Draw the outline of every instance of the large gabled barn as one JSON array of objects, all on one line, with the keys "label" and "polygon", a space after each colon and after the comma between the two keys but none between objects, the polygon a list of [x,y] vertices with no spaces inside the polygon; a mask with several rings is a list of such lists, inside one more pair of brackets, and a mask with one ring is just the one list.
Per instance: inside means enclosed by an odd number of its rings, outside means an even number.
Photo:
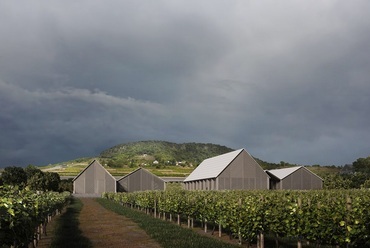
[{"label": "large gabled barn", "polygon": [[269,189],[269,177],[262,168],[245,149],[240,149],[225,154],[206,159],[184,180],[184,187],[188,190],[214,190],[249,189]]},{"label": "large gabled barn", "polygon": [[303,166],[294,167],[279,169],[265,171],[270,175],[270,189],[300,190],[322,189],[323,185],[323,179],[318,176]]},{"label": "large gabled barn", "polygon": [[143,168],[138,168],[138,169],[123,177],[117,180],[117,185],[119,193],[120,192],[132,192],[136,191],[155,190],[164,190],[166,185],[166,182],[162,179]]},{"label": "large gabled barn", "polygon": [[73,179],[73,194],[93,194],[97,195],[106,192],[116,192],[116,179],[97,161],[95,160],[91,163]]}]

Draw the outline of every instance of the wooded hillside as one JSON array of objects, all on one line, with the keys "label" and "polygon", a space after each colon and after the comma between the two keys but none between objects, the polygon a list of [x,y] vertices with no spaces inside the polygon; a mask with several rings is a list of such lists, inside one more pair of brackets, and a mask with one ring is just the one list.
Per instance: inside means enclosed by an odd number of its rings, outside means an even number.
[{"label": "wooded hillside", "polygon": [[110,167],[120,167],[124,166],[135,167],[141,165],[159,165],[157,166],[166,165],[196,166],[205,159],[232,151],[234,150],[225,146],[224,146],[207,143],[184,143],[180,144],[163,141],[141,141],[139,142],[135,142],[117,145],[101,152],[100,155],[100,160],[105,162]]}]

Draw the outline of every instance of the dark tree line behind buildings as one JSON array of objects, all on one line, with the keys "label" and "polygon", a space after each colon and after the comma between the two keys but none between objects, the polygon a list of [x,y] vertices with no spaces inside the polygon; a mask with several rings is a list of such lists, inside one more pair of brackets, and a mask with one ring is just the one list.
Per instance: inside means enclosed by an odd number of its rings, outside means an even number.
[{"label": "dark tree line behind buildings", "polygon": [[72,184],[70,180],[61,180],[59,174],[54,172],[44,172],[34,166],[30,165],[25,168],[13,166],[8,167],[4,168],[4,170],[1,175],[0,181],[0,185],[11,185],[16,186],[21,188],[28,187],[33,190],[46,191],[55,191],[59,192],[68,191],[72,192]]},{"label": "dark tree line behind buildings", "polygon": [[348,165],[343,166],[338,174],[330,174],[324,177],[324,185],[326,189],[340,189],[363,188],[370,188],[370,157],[365,158],[360,158],[355,161],[351,164],[346,164]]},{"label": "dark tree line behind buildings", "polygon": [[[43,172],[35,166],[30,165],[25,168],[12,166],[4,169],[0,178],[0,185],[12,185],[20,187],[29,187],[30,189],[44,191],[68,191],[72,192],[73,188],[72,179],[65,180],[61,180],[59,174],[54,172]],[[332,170],[328,173],[319,174],[319,176],[323,178],[324,182],[324,189],[342,189],[365,188],[370,188],[370,156],[366,158],[359,158],[351,164],[348,164],[344,166],[326,166],[314,165],[311,167],[316,167],[336,169],[334,173]],[[271,169],[291,167],[296,165],[290,164],[282,161],[280,164],[268,163],[256,158],[256,161],[265,169]]]}]

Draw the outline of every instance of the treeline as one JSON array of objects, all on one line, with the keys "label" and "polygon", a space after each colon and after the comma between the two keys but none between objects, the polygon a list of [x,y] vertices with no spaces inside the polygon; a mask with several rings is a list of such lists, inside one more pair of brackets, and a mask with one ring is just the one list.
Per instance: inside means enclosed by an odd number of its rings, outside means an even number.
[{"label": "treeline", "polygon": [[365,188],[370,188],[370,157],[365,158],[360,158],[355,161],[351,164],[346,165],[342,167],[339,173],[326,175],[324,178],[324,185],[326,189],[342,189]]},{"label": "treeline", "polygon": [[[342,166],[328,165],[324,166],[316,164],[317,165],[305,166],[324,180],[324,189],[351,189],[370,188],[370,157],[365,158],[360,158],[355,161],[351,164],[349,164]],[[294,167],[299,165],[286,162],[282,161],[279,163],[273,163],[267,162],[257,158],[254,158],[263,169],[268,170],[284,168]]]},{"label": "treeline", "polygon": [[22,189],[26,187],[31,190],[44,191],[49,191],[62,192],[67,191],[72,192],[73,190],[72,180],[61,180],[59,174],[54,172],[44,172],[34,166],[30,165],[24,168],[15,166],[5,167],[0,177],[0,185],[7,185],[16,186]]}]

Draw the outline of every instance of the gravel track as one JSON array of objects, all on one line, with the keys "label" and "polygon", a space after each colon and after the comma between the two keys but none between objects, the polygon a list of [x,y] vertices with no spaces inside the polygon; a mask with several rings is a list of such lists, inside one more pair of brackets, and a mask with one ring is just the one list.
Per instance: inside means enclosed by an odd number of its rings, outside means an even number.
[{"label": "gravel track", "polygon": [[137,224],[128,218],[124,217],[106,209],[92,198],[78,198],[83,202],[83,207],[78,218],[80,223],[79,227],[85,237],[86,237],[92,242],[94,247],[110,247],[149,248],[158,248],[161,246],[148,236],[145,231],[139,228]]}]

